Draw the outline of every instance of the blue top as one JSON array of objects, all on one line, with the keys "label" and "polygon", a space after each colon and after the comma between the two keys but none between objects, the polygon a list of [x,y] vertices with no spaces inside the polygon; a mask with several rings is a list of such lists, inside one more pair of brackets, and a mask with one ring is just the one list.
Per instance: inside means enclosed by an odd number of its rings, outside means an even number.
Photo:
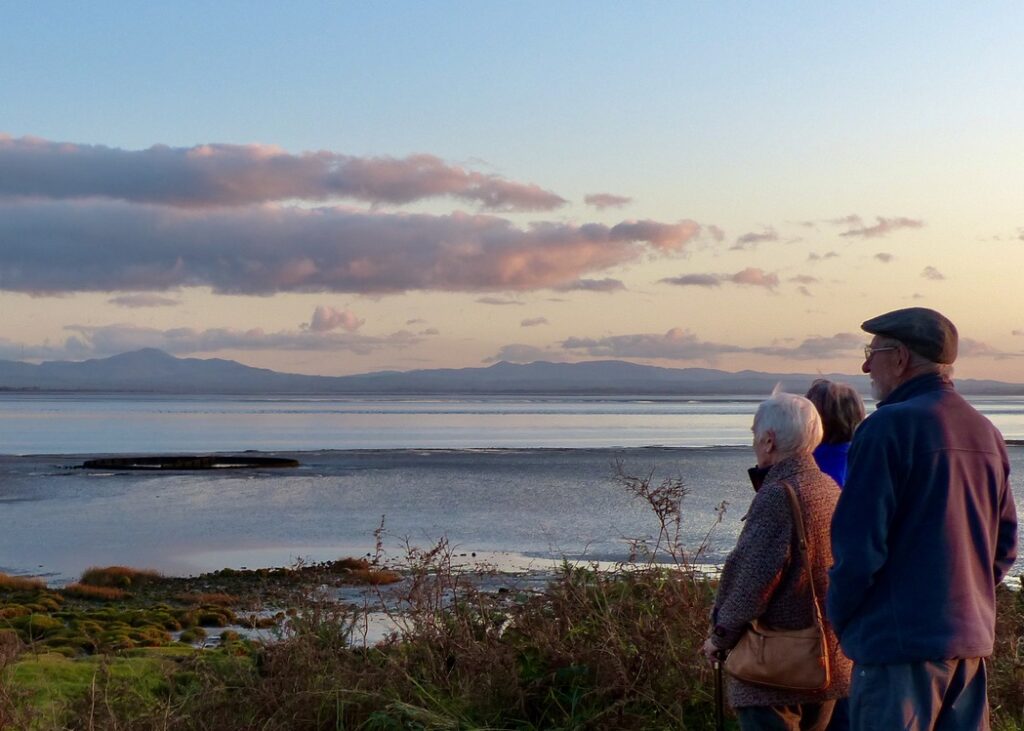
[{"label": "blue top", "polygon": [[850,446],[850,442],[831,444],[822,443],[813,451],[813,456],[819,468],[826,474],[833,478],[841,488],[845,483],[847,468],[847,457]]}]

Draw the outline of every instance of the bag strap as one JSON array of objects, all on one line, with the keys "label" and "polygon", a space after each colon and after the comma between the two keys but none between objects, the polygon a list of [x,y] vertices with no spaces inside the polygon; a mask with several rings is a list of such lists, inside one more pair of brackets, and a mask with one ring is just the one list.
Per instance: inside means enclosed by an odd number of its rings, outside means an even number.
[{"label": "bag strap", "polygon": [[823,615],[816,591],[812,565],[809,553],[809,549],[802,512],[797,495],[793,487],[787,482],[781,483],[786,491],[791,505],[794,521],[797,532],[799,550],[803,559],[808,575],[814,608],[816,623],[823,628]]}]

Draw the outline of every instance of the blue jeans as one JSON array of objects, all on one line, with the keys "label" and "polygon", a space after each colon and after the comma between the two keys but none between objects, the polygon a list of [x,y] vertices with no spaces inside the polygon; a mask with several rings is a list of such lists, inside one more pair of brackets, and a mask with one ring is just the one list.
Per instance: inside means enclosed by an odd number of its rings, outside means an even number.
[{"label": "blue jeans", "polygon": [[850,696],[850,728],[855,731],[989,731],[986,666],[983,658],[971,658],[882,665],[854,665]]}]

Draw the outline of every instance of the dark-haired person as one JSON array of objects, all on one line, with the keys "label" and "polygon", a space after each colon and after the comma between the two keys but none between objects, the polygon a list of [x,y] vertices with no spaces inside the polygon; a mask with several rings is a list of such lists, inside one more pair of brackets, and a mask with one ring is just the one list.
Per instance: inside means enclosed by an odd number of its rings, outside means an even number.
[{"label": "dark-haired person", "polygon": [[[816,409],[805,397],[777,392],[758,407],[753,422],[754,449],[758,467],[750,472],[756,493],[745,518],[744,527],[723,568],[713,609],[713,630],[702,648],[709,661],[735,646],[751,620],[758,619],[776,629],[801,629],[814,624],[815,610],[809,575],[819,600],[823,602],[831,556],[829,545],[829,524],[839,491],[835,483],[820,471],[811,454],[821,440],[821,423]],[[767,688],[729,677],[728,696],[743,731],[822,731],[829,722],[835,700],[848,694],[850,663],[839,651],[836,638],[825,622],[830,646],[831,683],[819,693]],[[792,486],[801,507],[811,564],[808,568],[797,543],[797,534],[786,485]]]},{"label": "dark-haired person", "polygon": [[940,313],[927,308],[908,308],[887,313],[863,322],[862,329],[874,336],[866,349],[862,370],[870,376],[878,407],[856,430],[850,451],[847,478],[832,521],[833,564],[828,592],[827,613],[845,652],[855,662],[849,702],[851,729],[989,730],[985,659],[994,646],[995,587],[1013,563],[1017,552],[1017,516],[1009,482],[1009,464],[1003,438],[996,428],[957,393],[950,378],[959,338],[953,323]]},{"label": "dark-haired person", "polygon": [[815,450],[813,456],[821,469],[835,480],[840,487],[844,485],[846,476],[848,451],[856,428],[865,418],[865,410],[863,401],[855,389],[848,384],[830,381],[826,379],[816,379],[805,396],[815,405],[822,420],[823,432],[822,442]]}]

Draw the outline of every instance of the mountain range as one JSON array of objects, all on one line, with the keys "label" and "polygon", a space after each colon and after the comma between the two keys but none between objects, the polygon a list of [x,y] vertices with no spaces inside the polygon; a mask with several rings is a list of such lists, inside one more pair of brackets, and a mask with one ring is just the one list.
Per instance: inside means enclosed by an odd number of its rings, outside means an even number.
[{"label": "mountain range", "polygon": [[[247,366],[232,360],[178,358],[157,349],[148,348],[101,359],[45,362],[40,364],[0,360],[0,391],[73,391],[183,394],[432,395],[633,395],[664,397],[719,394],[766,395],[779,382],[787,391],[803,393],[814,378],[846,381],[867,394],[870,386],[865,375],[777,373],[750,371],[731,372],[704,368],[664,368],[613,360],[566,363],[541,361],[528,364],[500,362],[488,367],[377,372],[337,377],[291,374]],[[1024,384],[965,379],[957,381],[958,390],[967,394],[1024,395]]]}]

